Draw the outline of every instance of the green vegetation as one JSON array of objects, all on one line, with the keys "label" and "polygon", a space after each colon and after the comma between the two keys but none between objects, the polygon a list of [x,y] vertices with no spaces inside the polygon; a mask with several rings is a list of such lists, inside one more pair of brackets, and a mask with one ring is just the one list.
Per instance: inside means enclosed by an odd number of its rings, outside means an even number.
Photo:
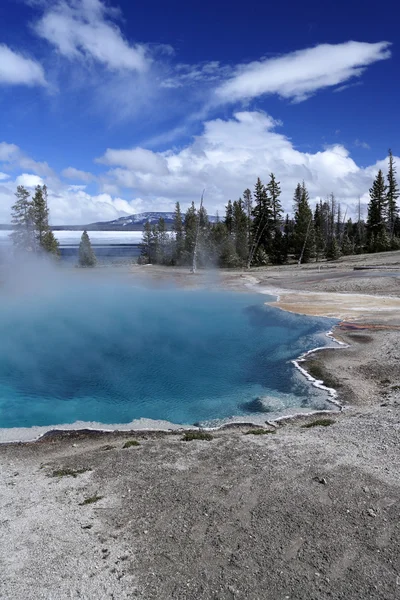
[{"label": "green vegetation", "polygon": [[82,506],[89,505],[97,502],[103,498],[103,496],[100,496],[96,494],[91,497],[86,498],[86,499],[78,505]]},{"label": "green vegetation", "polygon": [[245,432],[245,435],[261,435],[272,434],[276,434],[276,430],[275,429],[271,430],[271,429],[258,428],[254,428]]},{"label": "green vegetation", "polygon": [[214,438],[213,437],[210,433],[199,431],[189,431],[185,433],[181,439],[181,441],[186,441],[199,440],[210,441]]},{"label": "green vegetation", "polygon": [[59,245],[49,225],[49,219],[48,196],[47,187],[38,185],[35,189],[35,193],[32,199],[24,186],[17,186],[17,191],[15,195],[17,199],[12,208],[12,222],[14,230],[11,236],[14,247],[20,251],[38,254],[47,254],[59,258]]},{"label": "green vegetation", "polygon": [[75,478],[79,475],[92,470],[89,468],[85,468],[77,469],[78,470],[68,468],[64,468],[62,469],[54,470],[51,476],[53,477],[57,477],[59,478],[69,476]]},{"label": "green vegetation", "polygon": [[79,247],[79,251],[78,266],[83,268],[92,267],[96,266],[96,257],[91,244],[90,239],[86,230],[82,234],[80,243]]},{"label": "green vegetation", "polygon": [[304,364],[305,368],[310,375],[315,379],[323,382],[324,386],[335,389],[341,386],[340,382],[333,378],[320,362],[317,360],[307,360]]},{"label": "green vegetation", "polygon": [[124,443],[123,448],[125,449],[136,446],[138,446],[141,444],[136,440],[129,440]]},{"label": "green vegetation", "polygon": [[194,254],[198,266],[245,267],[292,262],[305,263],[324,259],[335,260],[344,255],[400,249],[400,220],[397,202],[400,195],[396,179],[396,168],[390,150],[387,179],[380,170],[371,188],[366,223],[361,216],[361,204],[359,203],[358,218],[354,223],[332,193],[324,200],[319,200],[313,212],[305,182],[297,184],[293,200],[293,218],[284,215],[280,200],[281,192],[280,183],[272,172],[266,185],[258,177],[253,193],[247,188],[243,193],[243,197],[226,203],[224,218],[218,219],[216,223],[210,223],[206,210],[202,204],[198,211],[193,202],[183,216],[178,201],[176,204],[172,235],[168,233],[163,218],[155,225],[146,222],[143,234],[141,264],[154,263],[168,265],[193,265]]},{"label": "green vegetation", "polygon": [[324,427],[332,425],[335,423],[335,420],[328,418],[321,418],[323,419],[318,419],[306,424],[302,425],[303,428],[309,428],[321,426]]}]

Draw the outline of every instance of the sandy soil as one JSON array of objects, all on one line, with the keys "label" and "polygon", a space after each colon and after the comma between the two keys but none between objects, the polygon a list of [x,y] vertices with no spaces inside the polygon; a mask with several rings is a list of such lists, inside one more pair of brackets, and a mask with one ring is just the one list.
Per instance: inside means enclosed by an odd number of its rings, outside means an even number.
[{"label": "sandy soil", "polygon": [[[182,270],[168,271],[148,267],[146,278],[157,282],[167,276],[184,285],[221,285],[235,290],[252,283],[259,289],[279,291],[281,308],[316,314],[336,314],[346,320],[335,331],[350,347],[319,352],[309,357],[308,369],[338,389],[344,409],[329,426],[302,427],[318,418],[314,415],[278,423],[275,435],[246,435],[249,427],[228,428],[213,434],[213,440],[184,442],[180,433],[65,434],[45,437],[38,443],[0,445],[0,599],[141,598],[145,599],[374,600],[400,599],[400,409],[399,252],[341,261],[330,265],[260,269],[250,272],[227,272],[189,276]],[[353,271],[354,265],[389,265],[386,271]],[[56,470],[87,470],[74,476],[53,476]],[[123,449],[126,439],[137,439],[141,445]],[[144,276],[144,270],[133,269],[132,277]],[[102,497],[92,504],[81,504],[94,496]]]}]

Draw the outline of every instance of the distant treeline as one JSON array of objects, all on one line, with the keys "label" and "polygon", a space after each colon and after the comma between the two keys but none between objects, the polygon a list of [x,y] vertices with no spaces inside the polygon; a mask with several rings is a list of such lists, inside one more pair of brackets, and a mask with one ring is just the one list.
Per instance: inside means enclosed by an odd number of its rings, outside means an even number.
[{"label": "distant treeline", "polygon": [[400,222],[398,205],[399,189],[396,180],[396,169],[391,150],[386,178],[380,169],[369,192],[368,215],[366,221],[361,218],[360,203],[357,220],[353,221],[337,202],[333,193],[324,201],[320,201],[313,212],[310,206],[308,191],[304,182],[297,185],[293,200],[293,218],[284,215],[280,201],[281,187],[274,174],[270,175],[269,182],[265,185],[258,177],[253,193],[247,188],[239,200],[228,201],[224,218],[211,224],[203,204],[198,211],[193,203],[182,216],[179,202],[176,203],[172,232],[168,233],[165,222],[161,217],[156,225],[145,224],[143,233],[141,263],[154,263],[168,265],[192,265],[195,253],[198,266],[245,267],[272,264],[278,265],[294,260],[304,263],[324,259],[333,260],[345,255],[400,249]]}]

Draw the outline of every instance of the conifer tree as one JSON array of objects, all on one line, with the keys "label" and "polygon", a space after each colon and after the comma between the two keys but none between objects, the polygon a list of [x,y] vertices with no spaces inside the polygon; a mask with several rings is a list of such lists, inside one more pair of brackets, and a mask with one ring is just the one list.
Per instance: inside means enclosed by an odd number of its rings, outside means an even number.
[{"label": "conifer tree", "polygon": [[271,216],[274,229],[282,224],[282,215],[283,211],[282,206],[279,199],[281,194],[280,182],[276,181],[275,174],[271,173],[269,182],[266,186],[266,190],[269,196],[272,216]]},{"label": "conifer tree", "polygon": [[180,264],[182,259],[182,255],[184,250],[184,230],[182,216],[179,202],[176,202],[172,229],[175,234],[175,250],[173,259],[175,264]]},{"label": "conifer tree", "polygon": [[239,201],[234,201],[233,206],[233,233],[235,241],[235,247],[237,256],[242,264],[246,263],[248,256],[248,220],[242,199],[237,200]]},{"label": "conifer tree", "polygon": [[271,231],[270,235],[271,237],[269,245],[269,258],[273,264],[281,264],[284,262],[283,249],[282,245],[283,243],[283,237],[281,231],[283,209],[279,199],[281,194],[280,182],[276,181],[275,175],[271,172],[270,176],[270,180],[266,187],[268,195],[271,211]]},{"label": "conifer tree", "polygon": [[184,219],[184,247],[183,260],[184,264],[191,265],[193,259],[193,255],[195,247],[197,231],[197,213],[194,202],[192,202],[190,207],[186,211]]},{"label": "conifer tree", "polygon": [[160,217],[157,224],[156,229],[157,244],[156,253],[156,262],[159,264],[171,264],[171,259],[172,259],[170,250],[169,237],[166,227],[165,220],[163,217]]},{"label": "conifer tree", "polygon": [[14,229],[13,233],[11,235],[13,245],[20,250],[29,251],[34,251],[35,247],[35,242],[33,221],[32,214],[32,204],[28,190],[22,186],[18,186],[15,195],[17,199],[15,203],[12,207],[12,222]]},{"label": "conifer tree", "polygon": [[290,254],[294,253],[293,242],[293,232],[294,224],[292,219],[290,219],[287,213],[285,220],[284,226],[283,247],[283,252],[284,262],[286,262]]},{"label": "conifer tree", "polygon": [[91,244],[90,239],[86,230],[84,230],[82,234],[80,243],[79,248],[79,261],[78,263],[80,267],[94,267],[96,264],[96,257]]},{"label": "conifer tree", "polygon": [[59,243],[54,234],[49,228],[42,236],[42,243],[41,248],[47,253],[54,256],[55,258],[59,258],[60,254]]},{"label": "conifer tree", "polygon": [[351,219],[349,219],[345,226],[342,238],[341,247],[341,254],[345,255],[350,255],[354,254],[354,227]]},{"label": "conifer tree", "polygon": [[389,148],[389,164],[387,178],[388,185],[387,186],[387,212],[388,230],[391,241],[393,240],[396,221],[399,214],[397,203],[399,196],[399,190],[396,178],[396,169],[392,152]]},{"label": "conifer tree", "polygon": [[213,259],[212,254],[212,246],[210,238],[210,229],[211,227],[207,211],[202,201],[200,207],[198,211],[198,224],[199,228],[198,233],[198,250],[197,254],[198,264],[203,267],[204,267]]},{"label": "conifer tree", "polygon": [[146,221],[144,225],[142,240],[141,249],[141,256],[139,260],[139,264],[144,264],[151,263],[153,257],[152,246],[152,242],[153,238],[151,225],[149,221]]},{"label": "conifer tree", "polygon": [[233,208],[232,201],[228,199],[228,203],[225,208],[226,208],[225,220],[224,220],[226,228],[229,234],[231,234],[233,229]]},{"label": "conifer tree", "polygon": [[43,249],[43,240],[46,233],[50,230],[48,221],[49,217],[49,211],[47,201],[47,187],[38,185],[35,189],[35,193],[32,199],[32,215],[37,245],[39,249]]},{"label": "conifer tree", "polygon": [[304,181],[303,184],[298,184],[295,191],[294,200],[294,210],[295,214],[294,221],[294,231],[293,231],[295,255],[300,263],[308,263],[315,252],[315,236],[313,220],[313,214],[309,205],[309,197]]},{"label": "conifer tree", "polygon": [[322,204],[321,200],[316,206],[314,214],[315,243],[315,247],[316,261],[318,262],[325,254],[325,248],[324,225],[324,218]]},{"label": "conifer tree", "polygon": [[387,203],[386,187],[383,174],[380,169],[369,192],[370,196],[370,201],[368,205],[367,234],[368,250],[371,252],[376,252],[388,249],[389,243],[386,234],[385,215]]},{"label": "conifer tree", "polygon": [[270,198],[269,197],[266,189],[260,178],[258,178],[256,184],[254,194],[253,223],[252,221],[252,246],[250,254],[250,258],[251,262],[256,256],[263,256],[263,254],[259,254],[260,248],[265,254],[270,250],[271,232],[273,229],[273,217]]}]

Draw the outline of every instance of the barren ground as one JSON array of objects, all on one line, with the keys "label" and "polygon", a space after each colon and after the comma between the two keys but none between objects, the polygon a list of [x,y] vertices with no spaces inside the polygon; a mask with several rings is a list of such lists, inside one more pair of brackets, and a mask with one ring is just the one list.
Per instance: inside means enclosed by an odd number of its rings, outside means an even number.
[{"label": "barren ground", "polygon": [[[37,443],[0,445],[0,599],[156,599],[365,600],[394,600],[400,598],[400,312],[400,252],[337,261],[319,266],[271,268],[190,276],[183,269],[133,268],[132,277],[143,276],[157,283],[167,277],[185,285],[220,285],[237,290],[250,283],[263,290],[279,291],[281,308],[312,314],[334,314],[345,321],[335,332],[351,347],[312,354],[307,368],[337,386],[344,409],[329,426],[302,427],[318,416],[301,417],[278,423],[275,434],[247,435],[248,426],[229,428],[213,433],[212,441],[181,441],[182,433],[74,433],[46,437]],[[353,271],[354,265],[388,265],[387,270]],[[123,448],[125,440],[137,439],[141,445]],[[64,470],[89,470],[70,476]],[[82,505],[85,499],[101,497],[94,503]]]}]

